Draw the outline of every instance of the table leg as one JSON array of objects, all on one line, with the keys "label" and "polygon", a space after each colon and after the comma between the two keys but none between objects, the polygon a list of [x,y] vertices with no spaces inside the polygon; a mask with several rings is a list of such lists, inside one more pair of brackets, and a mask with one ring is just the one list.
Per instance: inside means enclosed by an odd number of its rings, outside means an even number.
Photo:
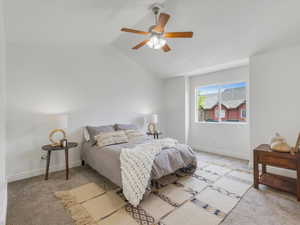
[{"label": "table leg", "polygon": [[48,180],[49,168],[50,165],[51,151],[48,151],[47,156],[46,172],[45,176],[45,180]]},{"label": "table leg", "polygon": [[266,173],[267,172],[266,165],[264,164],[262,164],[262,173]]},{"label": "table leg", "polygon": [[300,201],[300,156],[298,153],[297,155],[297,159],[296,157],[297,161],[296,159],[297,163],[296,162],[297,166],[297,179],[296,184],[297,182],[296,193],[298,201]]},{"label": "table leg", "polygon": [[69,178],[69,166],[68,153],[68,149],[65,149],[65,156],[66,170],[66,180],[70,179]]},{"label": "table leg", "polygon": [[258,159],[258,155],[254,150],[254,166],[253,164],[254,172],[254,188],[258,189],[259,188],[258,184],[259,186],[259,170]]}]

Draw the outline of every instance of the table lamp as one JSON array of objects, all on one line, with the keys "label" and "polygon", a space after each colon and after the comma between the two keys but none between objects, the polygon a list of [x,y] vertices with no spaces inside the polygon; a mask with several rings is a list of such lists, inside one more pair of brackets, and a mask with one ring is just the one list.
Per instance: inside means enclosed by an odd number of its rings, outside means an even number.
[{"label": "table lamp", "polygon": [[148,126],[148,132],[153,133],[157,133],[158,131],[157,127],[158,121],[158,116],[157,114],[153,114],[151,117],[151,121]]}]

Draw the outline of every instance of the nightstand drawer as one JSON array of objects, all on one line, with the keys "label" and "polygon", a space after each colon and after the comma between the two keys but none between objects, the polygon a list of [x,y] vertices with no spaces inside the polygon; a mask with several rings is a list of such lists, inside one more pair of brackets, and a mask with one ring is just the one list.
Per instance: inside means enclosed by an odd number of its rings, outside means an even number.
[{"label": "nightstand drawer", "polygon": [[291,159],[284,158],[280,158],[269,155],[263,155],[263,154],[259,156],[259,162],[263,164],[266,164],[272,166],[295,170],[296,168],[296,164],[295,160]]}]

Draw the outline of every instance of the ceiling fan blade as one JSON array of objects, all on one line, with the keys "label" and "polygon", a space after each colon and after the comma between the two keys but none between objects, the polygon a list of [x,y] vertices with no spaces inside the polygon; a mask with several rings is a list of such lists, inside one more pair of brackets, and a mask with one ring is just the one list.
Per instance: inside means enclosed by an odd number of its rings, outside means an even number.
[{"label": "ceiling fan blade", "polygon": [[158,24],[153,30],[157,32],[163,32],[166,25],[170,17],[170,15],[165,13],[161,13],[159,16]]},{"label": "ceiling fan blade", "polygon": [[164,28],[168,21],[170,17],[170,15],[165,13],[161,13],[159,17],[159,25]]},{"label": "ceiling fan blade", "polygon": [[167,44],[165,44],[162,48],[163,51],[165,52],[169,52],[171,49],[169,45]]},{"label": "ceiling fan blade", "polygon": [[136,50],[139,49],[139,48],[144,46],[149,40],[144,40],[144,41],[133,47],[132,49]]},{"label": "ceiling fan blade", "polygon": [[162,35],[166,38],[192,38],[193,36],[193,32],[167,32]]},{"label": "ceiling fan blade", "polygon": [[141,31],[133,29],[127,28],[122,28],[121,31],[126,32],[134,33],[139,34],[145,35],[149,34],[149,32]]}]

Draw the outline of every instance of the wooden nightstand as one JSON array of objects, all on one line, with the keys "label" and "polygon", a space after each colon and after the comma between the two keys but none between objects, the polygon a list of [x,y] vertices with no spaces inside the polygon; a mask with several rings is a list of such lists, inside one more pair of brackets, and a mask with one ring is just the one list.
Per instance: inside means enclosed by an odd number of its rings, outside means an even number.
[{"label": "wooden nightstand", "polygon": [[[269,145],[264,144],[257,147],[254,151],[254,186],[257,190],[259,188],[259,184],[262,184],[270,186],[274,188],[294,194],[297,196],[298,201],[300,201],[300,154],[299,152],[292,156],[290,153],[285,153],[275,152],[271,150]],[[267,172],[267,165],[277,167],[293,170],[296,170],[297,174],[297,178],[295,179],[270,173]],[[259,174],[259,164],[263,165],[262,166],[262,172],[263,173]]]},{"label": "wooden nightstand", "polygon": [[54,151],[59,151],[64,150],[65,152],[66,171],[66,180],[70,179],[69,178],[69,163],[68,154],[68,150],[74,148],[78,146],[78,143],[72,142],[68,142],[67,146],[65,147],[58,146],[46,145],[42,146],[42,150],[47,151],[47,162],[46,169],[45,180],[48,180],[49,168],[50,164],[51,152]]}]

